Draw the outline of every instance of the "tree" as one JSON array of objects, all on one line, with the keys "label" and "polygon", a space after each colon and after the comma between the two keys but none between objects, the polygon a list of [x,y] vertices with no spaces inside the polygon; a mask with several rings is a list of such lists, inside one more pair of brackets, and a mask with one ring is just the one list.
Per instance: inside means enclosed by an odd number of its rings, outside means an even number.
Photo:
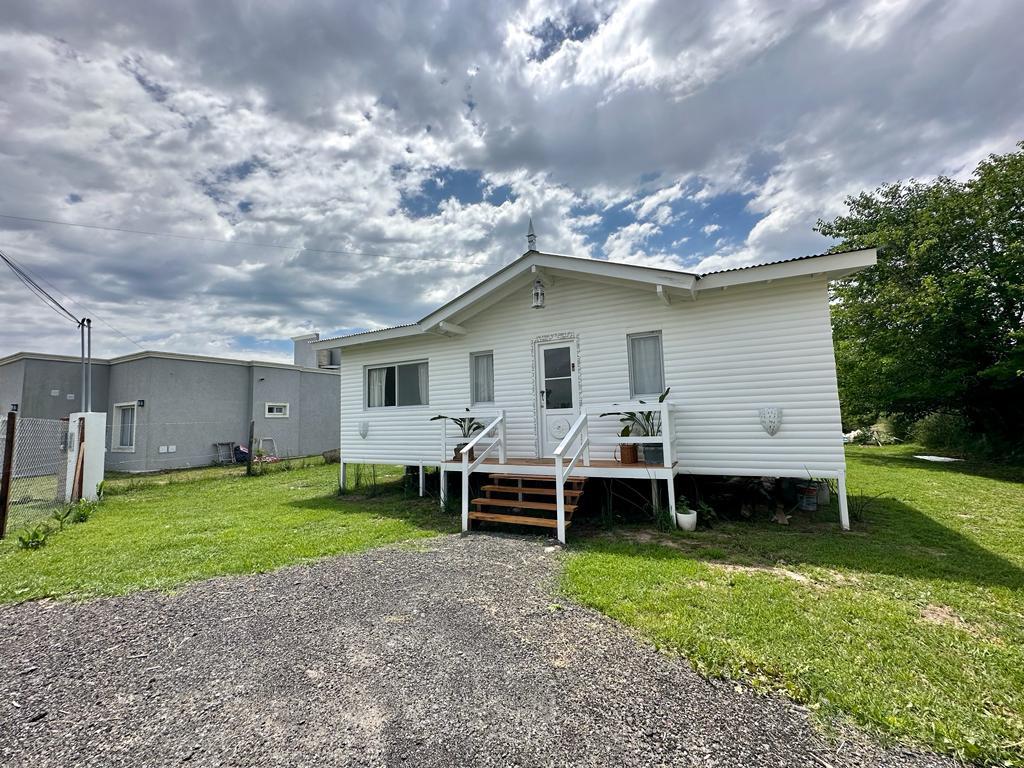
[{"label": "tree", "polygon": [[999,444],[1024,445],[1024,144],[1015,152],[987,157],[965,183],[942,177],[930,183],[893,183],[846,199],[848,213],[828,222],[819,220],[816,231],[841,241],[833,250],[879,247],[878,265],[834,284],[831,299],[840,394],[847,425],[863,425],[886,413],[915,419],[936,410],[962,413],[973,432]]}]

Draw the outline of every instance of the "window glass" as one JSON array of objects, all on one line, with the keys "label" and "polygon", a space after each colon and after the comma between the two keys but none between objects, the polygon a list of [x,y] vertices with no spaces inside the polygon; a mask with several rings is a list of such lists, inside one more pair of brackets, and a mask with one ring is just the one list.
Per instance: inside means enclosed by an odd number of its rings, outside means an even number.
[{"label": "window glass", "polygon": [[135,406],[128,406],[119,408],[119,440],[118,447],[125,448],[130,448],[134,447],[134,430]]},{"label": "window glass", "polygon": [[398,399],[398,405],[405,406],[423,405],[427,403],[428,397],[427,363],[397,365]]},{"label": "window glass", "polygon": [[548,409],[573,408],[572,395],[572,384],[570,378],[549,379],[546,379],[546,406]]},{"label": "window glass", "polygon": [[570,351],[568,347],[546,348],[544,354],[545,377],[568,377],[571,375],[570,364]]},{"label": "window glass", "polygon": [[571,358],[570,349],[566,346],[543,349],[545,393],[545,407],[551,409],[572,408],[573,404]]},{"label": "window glass", "polygon": [[628,335],[630,388],[631,396],[660,395],[664,390],[664,377],[661,332],[651,332],[640,334]]},{"label": "window glass", "polygon": [[473,353],[471,357],[471,403],[494,403],[494,386],[493,353],[489,352]]}]

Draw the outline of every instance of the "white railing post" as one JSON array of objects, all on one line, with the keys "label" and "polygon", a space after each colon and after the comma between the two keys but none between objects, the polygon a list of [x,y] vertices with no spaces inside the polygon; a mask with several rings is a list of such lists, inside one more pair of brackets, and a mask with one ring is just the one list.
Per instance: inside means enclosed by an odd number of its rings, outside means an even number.
[{"label": "white railing post", "polygon": [[442,446],[442,451],[440,457],[441,462],[448,462],[447,443],[447,419],[440,420],[442,436],[441,444]]},{"label": "white railing post", "polygon": [[469,459],[468,450],[464,450],[462,456],[462,478],[461,483],[462,497],[461,502],[462,532],[465,533],[469,530],[469,478],[470,473],[469,466]]},{"label": "white railing post", "polygon": [[590,454],[589,431],[589,414],[585,408],[583,411],[585,418],[581,433],[581,437],[584,446],[583,455],[583,462],[584,466],[590,466]]},{"label": "white railing post", "polygon": [[556,531],[558,540],[562,545],[566,545],[565,526],[565,507],[564,492],[565,476],[563,472],[563,459],[561,455],[556,454],[555,458],[556,470],[555,476],[556,480]]},{"label": "white railing post", "polygon": [[507,457],[506,432],[505,412],[503,408],[499,413],[501,420],[498,426],[499,456],[499,462],[505,465]]}]

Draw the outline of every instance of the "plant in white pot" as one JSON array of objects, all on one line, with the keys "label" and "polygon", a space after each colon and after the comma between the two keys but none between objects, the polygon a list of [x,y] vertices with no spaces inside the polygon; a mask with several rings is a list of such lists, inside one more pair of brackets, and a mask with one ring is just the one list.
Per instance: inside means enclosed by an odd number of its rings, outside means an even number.
[{"label": "plant in white pot", "polygon": [[676,511],[677,525],[681,530],[691,532],[696,530],[698,514],[696,510],[688,508],[688,500],[684,497],[679,497],[677,501],[677,513]]}]

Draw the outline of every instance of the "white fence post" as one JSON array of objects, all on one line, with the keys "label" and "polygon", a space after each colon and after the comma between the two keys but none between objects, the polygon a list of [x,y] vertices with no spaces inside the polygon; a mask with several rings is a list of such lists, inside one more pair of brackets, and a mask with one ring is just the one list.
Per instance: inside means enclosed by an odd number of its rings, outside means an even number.
[{"label": "white fence post", "polygon": [[[92,413],[80,412],[69,415],[68,445],[65,492],[65,500],[71,503],[79,466],[81,464],[81,499],[95,501],[98,497],[98,486],[104,479],[106,431],[106,413]],[[84,443],[80,439],[79,434],[80,425],[85,425]],[[81,461],[78,455],[80,443],[82,452]]]},{"label": "white fence post", "polygon": [[501,417],[501,421],[498,426],[499,454],[499,462],[505,465],[507,457],[505,411],[503,409],[498,412]]},{"label": "white fence post", "polygon": [[564,491],[565,477],[563,471],[563,459],[561,455],[555,455],[556,471],[556,531],[558,540],[562,545],[566,545],[565,524],[565,510]]},{"label": "white fence post", "polygon": [[663,457],[663,463],[666,468],[672,467],[674,458],[673,451],[673,437],[672,424],[669,405],[666,401],[661,402],[661,409]]}]

